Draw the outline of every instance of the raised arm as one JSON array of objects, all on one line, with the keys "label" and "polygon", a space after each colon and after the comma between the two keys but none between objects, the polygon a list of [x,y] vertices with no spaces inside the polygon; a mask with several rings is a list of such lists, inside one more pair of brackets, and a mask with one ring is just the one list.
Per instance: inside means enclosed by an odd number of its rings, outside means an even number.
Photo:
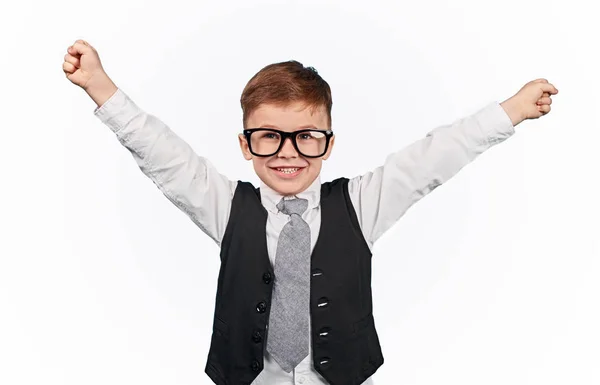
[{"label": "raised arm", "polygon": [[65,62],[63,67],[68,79],[72,82],[82,87],[97,104],[94,114],[115,133],[121,144],[129,151],[144,174],[151,179],[164,195],[190,218],[204,232],[220,245],[228,221],[231,202],[237,184],[219,173],[208,160],[196,154],[189,144],[172,131],[166,124],[156,117],[145,112],[130,99],[127,94],[117,87],[104,72],[94,48],[79,39],[73,46],[69,47]]},{"label": "raised arm", "polygon": [[550,95],[559,92],[543,78],[528,83],[515,95],[501,104],[494,101],[474,114],[439,127],[429,132],[426,136],[388,157],[383,165],[368,173],[351,179],[349,183],[350,196],[359,220],[363,234],[370,246],[398,221],[411,206],[439,186],[447,181],[486,150],[504,141],[514,134],[516,125],[526,119],[535,119],[549,112],[551,102]]}]

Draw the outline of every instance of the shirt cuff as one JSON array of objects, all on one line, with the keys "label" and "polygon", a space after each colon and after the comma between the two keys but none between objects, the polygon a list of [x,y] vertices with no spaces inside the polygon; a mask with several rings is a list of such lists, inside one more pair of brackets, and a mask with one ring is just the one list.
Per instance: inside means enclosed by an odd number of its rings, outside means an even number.
[{"label": "shirt cuff", "polygon": [[475,116],[485,138],[490,146],[500,143],[515,133],[515,129],[510,118],[498,101],[491,102],[477,114]]},{"label": "shirt cuff", "polygon": [[94,109],[94,115],[97,117],[114,132],[116,133],[126,125],[130,121],[142,111],[119,87],[116,92],[102,105]]}]

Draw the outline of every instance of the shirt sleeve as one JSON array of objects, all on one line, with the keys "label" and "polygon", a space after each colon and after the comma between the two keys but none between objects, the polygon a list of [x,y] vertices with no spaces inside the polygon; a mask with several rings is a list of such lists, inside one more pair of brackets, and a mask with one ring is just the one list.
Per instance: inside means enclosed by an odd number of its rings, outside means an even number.
[{"label": "shirt sleeve", "polygon": [[398,221],[410,207],[426,195],[458,173],[461,169],[489,148],[503,141],[515,133],[514,127],[509,117],[498,102],[493,102],[472,115],[457,120],[452,123],[435,128],[423,138],[388,156],[383,165],[363,175],[350,179],[348,187],[351,200],[355,209],[365,239],[370,246]]},{"label": "shirt sleeve", "polygon": [[190,217],[197,226],[220,246],[226,227],[230,212],[231,203],[237,184],[219,173],[208,160],[196,154],[191,146],[170,129],[166,124],[156,117],[145,112],[130,99],[122,89],[118,89],[105,103],[94,110],[94,114],[115,133],[119,141],[131,154],[141,170],[173,204]]}]

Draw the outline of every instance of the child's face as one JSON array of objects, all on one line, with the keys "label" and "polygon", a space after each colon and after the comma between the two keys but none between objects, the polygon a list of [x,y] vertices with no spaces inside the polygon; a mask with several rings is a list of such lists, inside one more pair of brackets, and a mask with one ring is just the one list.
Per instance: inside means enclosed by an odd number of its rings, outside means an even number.
[{"label": "child's face", "polygon": [[[310,186],[320,173],[322,161],[329,157],[334,143],[334,137],[331,138],[327,152],[319,158],[307,158],[297,152],[290,139],[286,139],[278,153],[268,157],[257,157],[250,152],[246,138],[240,133],[239,138],[241,150],[246,160],[252,160],[255,171],[261,180],[268,186],[282,195],[293,195],[303,191]],[[247,128],[272,128],[287,132],[292,132],[302,129],[310,128],[322,130],[328,129],[328,121],[326,112],[324,107],[317,109],[311,115],[311,108],[306,108],[301,102],[296,102],[283,107],[270,104],[263,104],[247,118]],[[286,173],[280,168],[298,168],[298,172]]]}]

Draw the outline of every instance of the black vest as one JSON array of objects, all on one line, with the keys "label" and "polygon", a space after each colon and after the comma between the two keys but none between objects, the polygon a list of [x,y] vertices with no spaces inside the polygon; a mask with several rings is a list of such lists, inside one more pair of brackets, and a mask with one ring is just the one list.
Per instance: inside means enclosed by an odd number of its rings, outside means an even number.
[{"label": "black vest", "polygon": [[[311,257],[311,281],[310,296],[311,338],[315,368],[331,385],[346,385],[361,384],[384,363],[372,313],[371,278],[371,253],[363,236],[348,193],[348,179],[341,178],[321,185],[321,225],[317,242]],[[263,369],[263,354],[266,348],[267,332],[273,282],[276,278],[268,256],[266,237],[267,212],[260,200],[260,192],[249,183],[239,182],[233,198],[231,212],[221,247],[221,265],[218,282],[212,339],[205,371],[216,385],[250,384]]]}]

